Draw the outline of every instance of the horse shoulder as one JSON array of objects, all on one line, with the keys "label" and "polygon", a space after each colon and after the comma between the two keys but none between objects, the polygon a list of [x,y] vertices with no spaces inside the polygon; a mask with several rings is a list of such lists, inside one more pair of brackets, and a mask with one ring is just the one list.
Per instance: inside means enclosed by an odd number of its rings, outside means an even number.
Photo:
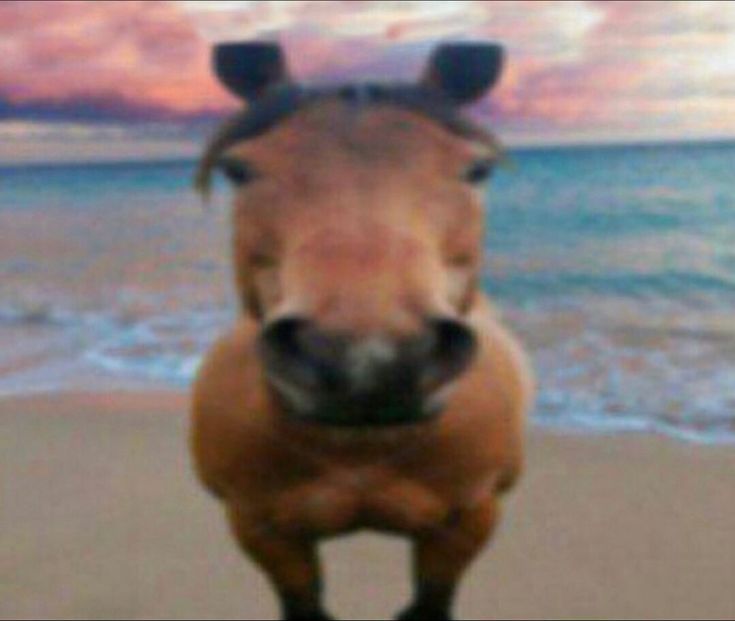
[{"label": "horse shoulder", "polygon": [[[519,339],[504,324],[500,313],[485,297],[478,306],[477,315],[473,320],[477,328],[480,340],[480,360],[486,366],[492,366],[493,385],[503,393],[507,406],[517,415],[524,419],[533,404],[536,390],[534,376],[529,357]],[[491,372],[490,367],[486,371]]]},{"label": "horse shoulder", "polygon": [[477,359],[459,388],[462,409],[469,420],[474,421],[472,439],[497,471],[497,489],[503,491],[511,487],[520,475],[523,465],[524,439],[527,415],[533,403],[535,394],[535,382],[530,362],[522,344],[503,323],[499,314],[487,299],[483,298],[470,318],[470,322],[477,331],[479,342]]},{"label": "horse shoulder", "polygon": [[265,431],[271,406],[266,393],[257,361],[255,344],[256,326],[251,320],[243,320],[216,342],[205,357],[195,380],[192,393],[190,445],[197,473],[207,488],[218,496],[226,495],[233,485],[242,484],[242,478],[258,478],[259,456],[265,449],[267,432]]}]

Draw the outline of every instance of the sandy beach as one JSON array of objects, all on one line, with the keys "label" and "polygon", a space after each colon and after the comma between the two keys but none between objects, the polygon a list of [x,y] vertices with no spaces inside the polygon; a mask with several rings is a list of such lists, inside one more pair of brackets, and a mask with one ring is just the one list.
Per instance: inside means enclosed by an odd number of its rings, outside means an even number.
[{"label": "sandy beach", "polygon": [[[216,503],[200,489],[192,474],[186,449],[186,395],[173,393],[73,394],[0,400],[0,618],[124,619],[274,619],[276,606],[264,579],[237,553]],[[493,547],[484,554],[464,584],[459,609],[461,619],[735,618],[735,450],[692,445],[649,436],[568,436],[533,430],[528,449],[528,471],[520,487],[506,504],[504,521]],[[403,606],[408,595],[407,547],[401,541],[365,535],[326,545],[328,597],[338,618],[388,618]]]}]

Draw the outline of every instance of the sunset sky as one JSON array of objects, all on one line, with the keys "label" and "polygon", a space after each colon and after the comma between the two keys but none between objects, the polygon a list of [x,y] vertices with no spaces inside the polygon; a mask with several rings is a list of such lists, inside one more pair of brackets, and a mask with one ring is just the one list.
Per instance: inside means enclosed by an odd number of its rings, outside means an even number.
[{"label": "sunset sky", "polygon": [[511,144],[735,137],[735,2],[471,2],[349,2],[28,2],[0,2],[0,161],[193,156],[214,121],[240,105],[213,80],[208,63],[212,42],[237,39],[279,39],[285,44],[294,76],[314,81],[363,78],[414,79],[435,42],[450,39],[492,39],[506,44],[509,55],[507,70],[495,93],[472,110]]}]

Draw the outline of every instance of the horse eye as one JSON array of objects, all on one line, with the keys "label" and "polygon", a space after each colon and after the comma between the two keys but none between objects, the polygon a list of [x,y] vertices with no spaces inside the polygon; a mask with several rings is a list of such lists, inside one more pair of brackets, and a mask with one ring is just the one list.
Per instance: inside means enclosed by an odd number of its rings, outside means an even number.
[{"label": "horse eye", "polygon": [[474,258],[472,254],[468,253],[459,253],[449,257],[448,262],[451,267],[458,268],[464,268],[471,267],[474,262]]},{"label": "horse eye", "polygon": [[222,158],[218,163],[219,168],[228,180],[236,186],[240,186],[250,182],[256,178],[257,174],[253,168],[241,160],[233,158]]},{"label": "horse eye", "polygon": [[270,268],[277,267],[278,263],[278,258],[272,255],[260,252],[255,252],[250,255],[250,261],[252,266],[258,268]]},{"label": "horse eye", "polygon": [[463,179],[470,184],[479,184],[488,180],[492,174],[494,169],[494,162],[491,160],[476,160],[466,168],[463,174]]}]

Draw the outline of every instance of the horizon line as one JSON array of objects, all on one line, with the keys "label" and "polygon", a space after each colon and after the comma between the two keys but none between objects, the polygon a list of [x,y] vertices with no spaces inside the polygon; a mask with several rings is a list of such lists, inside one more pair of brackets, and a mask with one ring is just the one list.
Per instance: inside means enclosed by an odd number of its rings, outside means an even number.
[{"label": "horizon line", "polygon": [[[505,145],[508,152],[547,151],[581,150],[590,149],[641,148],[675,146],[735,145],[735,136],[726,136],[718,137],[706,136],[704,137],[688,137],[626,138],[618,140],[584,140],[529,142],[525,141],[511,142]],[[146,155],[105,159],[94,159],[6,160],[0,159],[0,169],[77,166],[109,166],[139,164],[148,164],[171,165],[197,162],[200,156],[183,154],[179,155],[171,154],[158,157]]]}]

